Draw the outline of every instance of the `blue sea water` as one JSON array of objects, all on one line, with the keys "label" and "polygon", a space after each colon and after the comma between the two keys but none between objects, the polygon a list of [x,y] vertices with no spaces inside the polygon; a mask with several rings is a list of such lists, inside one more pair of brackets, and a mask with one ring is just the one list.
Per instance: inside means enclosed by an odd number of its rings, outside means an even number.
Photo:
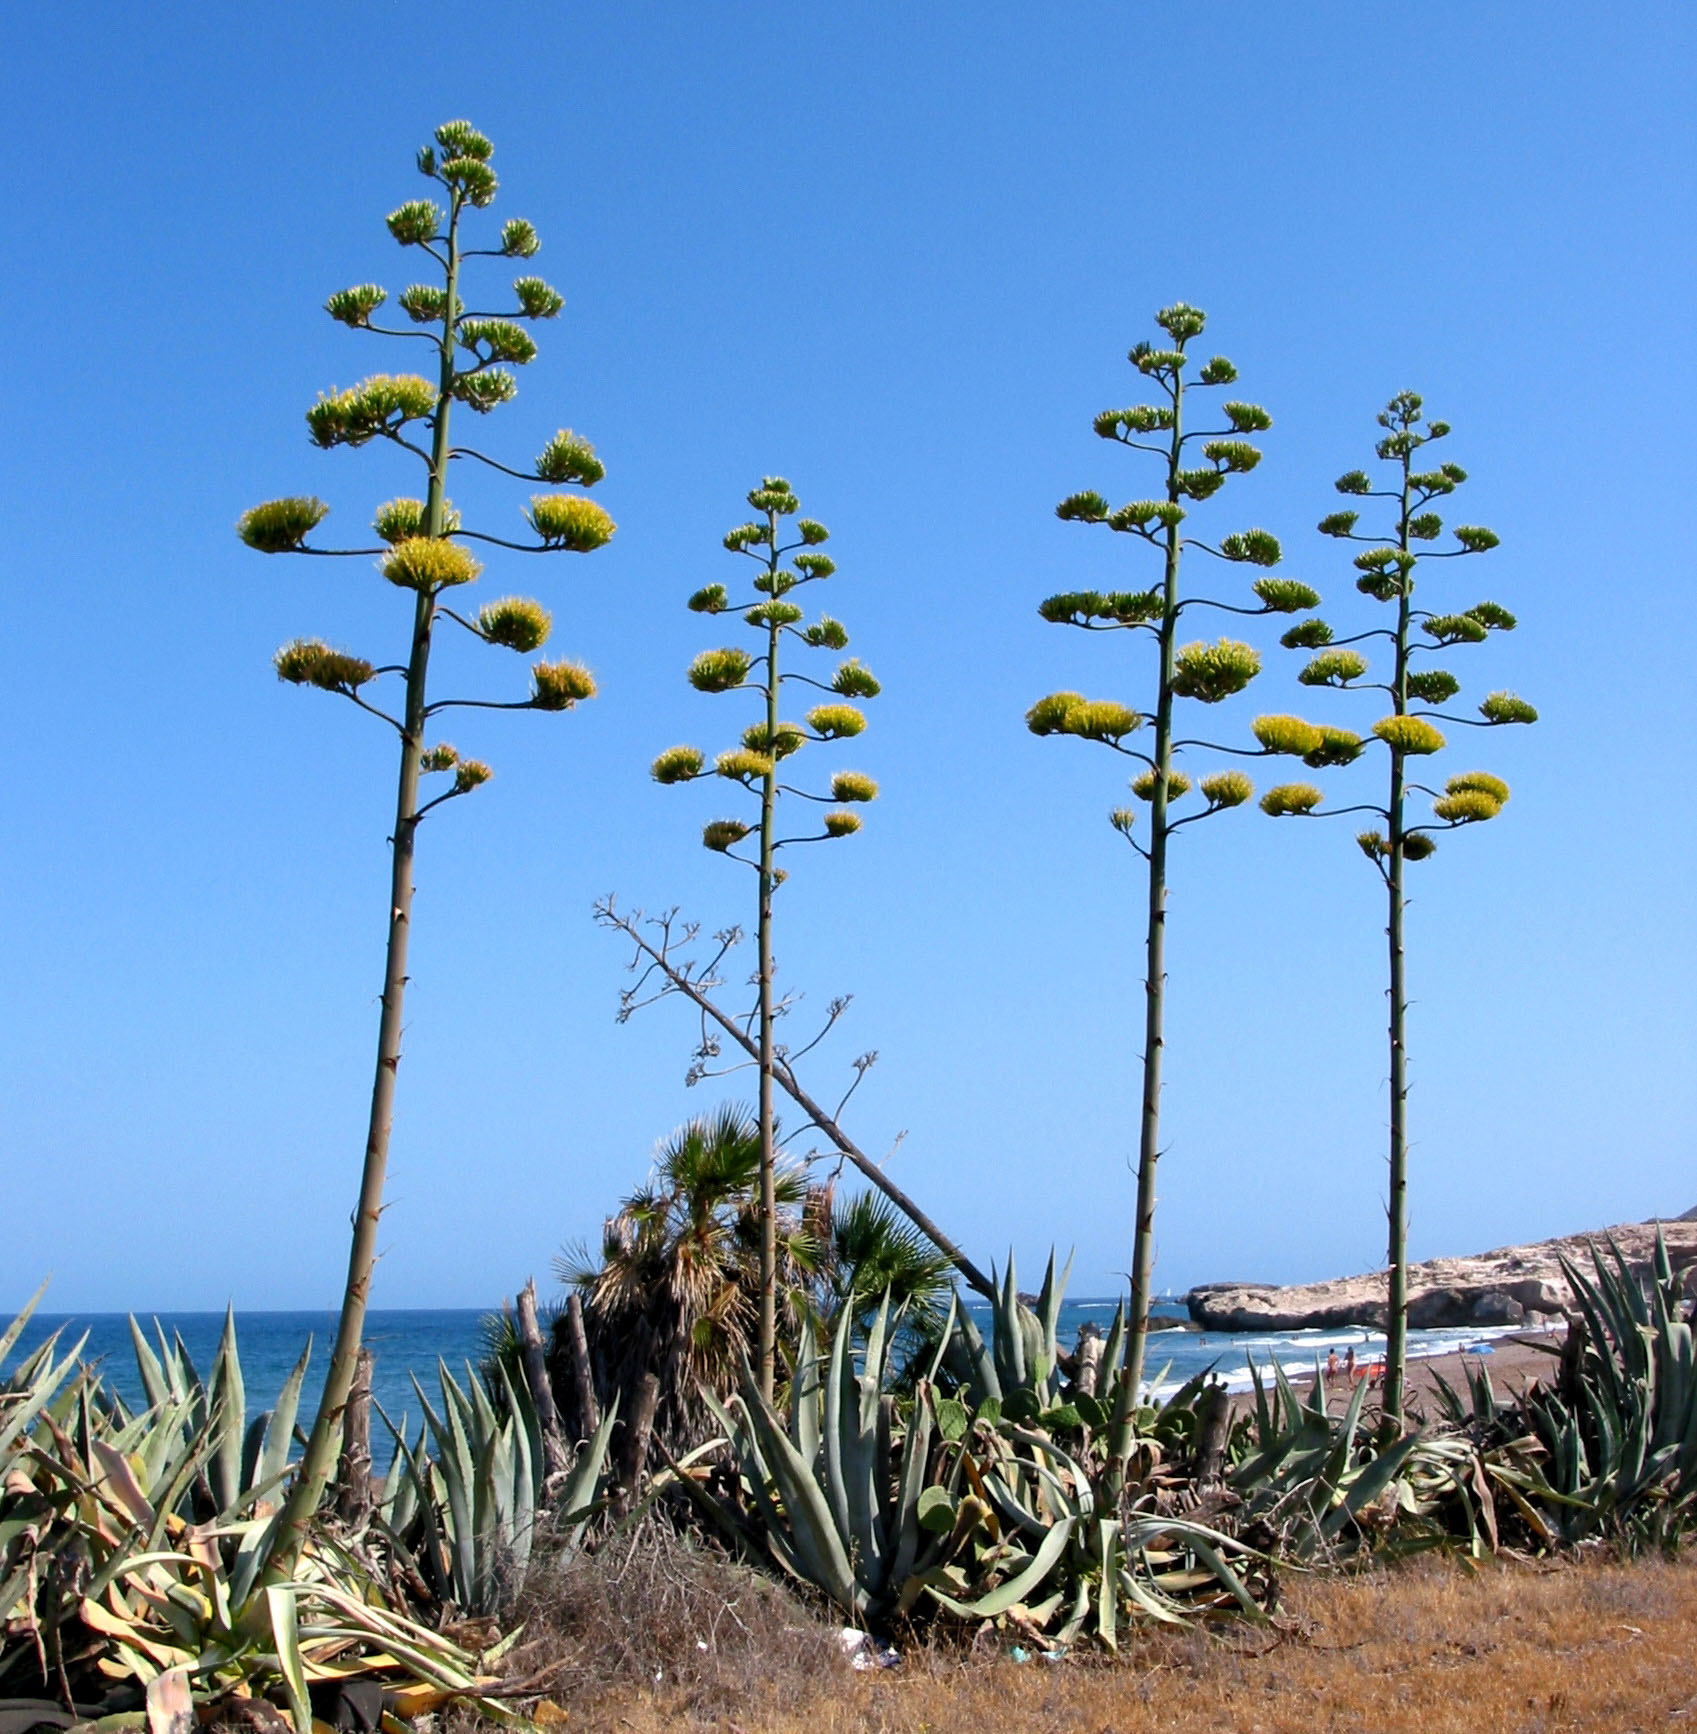
[{"label": "blue sea water", "polygon": [[[398,1426],[409,1416],[415,1425],[422,1412],[411,1380],[416,1376],[434,1405],[440,1408],[436,1370],[439,1356],[463,1382],[467,1361],[475,1363],[483,1353],[486,1313],[473,1310],[373,1310],[367,1317],[366,1342],[374,1353],[374,1397]],[[1275,1358],[1292,1375],[1310,1373],[1334,1348],[1340,1357],[1353,1345],[1358,1361],[1371,1361],[1384,1353],[1383,1334],[1342,1327],[1330,1330],[1228,1334],[1164,1330],[1150,1339],[1146,1371],[1160,1395],[1212,1366],[1233,1389],[1248,1389],[1250,1356],[1265,1370]],[[334,1312],[238,1312],[236,1325],[249,1417],[269,1407],[310,1338],[312,1355],[302,1395],[301,1426],[311,1425],[336,1327]],[[8,1364],[59,1329],[61,1352],[86,1331],[85,1359],[96,1363],[113,1388],[134,1408],[145,1404],[127,1317],[121,1314],[36,1315]],[[162,1328],[169,1340],[179,1338],[202,1377],[209,1376],[225,1320],[221,1312],[169,1313],[140,1320],[150,1339]],[[1410,1356],[1441,1354],[1464,1348],[1489,1352],[1491,1341],[1505,1330],[1475,1329],[1409,1332]],[[1092,1319],[1106,1333],[1116,1304],[1110,1299],[1069,1302],[1061,1309],[1061,1344],[1070,1348],[1082,1323]],[[1169,1302],[1156,1307],[1156,1314],[1182,1319],[1183,1307]],[[380,1459],[386,1457],[379,1423],[373,1441]]]}]

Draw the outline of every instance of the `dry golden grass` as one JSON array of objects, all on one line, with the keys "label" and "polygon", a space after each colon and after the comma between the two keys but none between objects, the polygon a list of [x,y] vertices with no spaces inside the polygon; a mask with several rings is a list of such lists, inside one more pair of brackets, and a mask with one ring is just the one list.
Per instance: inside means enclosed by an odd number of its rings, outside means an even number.
[{"label": "dry golden grass", "polygon": [[978,1734],[1118,1734],[1256,1731],[1266,1734],[1409,1730],[1492,1734],[1697,1728],[1697,1563],[1655,1560],[1621,1564],[1600,1561],[1555,1567],[1489,1566],[1476,1572],[1444,1561],[1364,1577],[1290,1581],[1276,1631],[1234,1625],[1214,1632],[1140,1635],[1117,1665],[1077,1660],[1057,1666],[935,1649],[908,1654],[901,1667],[882,1674],[854,1674],[805,1643],[782,1646],[771,1670],[746,1650],[731,1668],[675,1686],[606,1682],[602,1689],[557,1694],[570,1713],[563,1729],[654,1730],[698,1727],[734,1734],[941,1734],[946,1729]]}]

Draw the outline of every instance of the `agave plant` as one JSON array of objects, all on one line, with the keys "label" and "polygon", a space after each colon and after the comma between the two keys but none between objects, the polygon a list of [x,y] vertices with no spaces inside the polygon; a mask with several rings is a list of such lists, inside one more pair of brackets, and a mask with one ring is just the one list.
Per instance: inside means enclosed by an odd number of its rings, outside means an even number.
[{"label": "agave plant", "polygon": [[521,1369],[516,1376],[498,1362],[495,1371],[499,1410],[470,1368],[464,1387],[439,1360],[440,1415],[413,1379],[425,1416],[416,1442],[411,1445],[385,1414],[397,1447],[378,1504],[378,1516],[389,1541],[418,1563],[436,1595],[469,1615],[506,1613],[525,1577],[539,1533],[548,1533],[565,1552],[576,1548],[601,1498],[609,1445],[617,1419],[616,1400],[580,1452],[551,1510],[544,1503],[545,1464],[536,1406]]},{"label": "agave plant", "polygon": [[[839,1314],[825,1366],[806,1337],[799,1348],[784,1415],[766,1403],[749,1369],[731,1403],[712,1402],[738,1468],[737,1493],[727,1501],[691,1480],[694,1493],[726,1530],[826,1596],[852,1617],[878,1622],[898,1612],[995,1621],[1048,1642],[1068,1643],[1088,1632],[1112,1648],[1120,1623],[1139,1614],[1175,1620],[1202,1607],[1229,1603],[1259,1616],[1259,1605],[1229,1556],[1248,1551],[1219,1530],[1162,1512],[1120,1514],[1099,1495],[1106,1466],[1072,1454],[1042,1424],[1009,1420],[1000,1395],[985,1396],[974,1413],[960,1395],[940,1396],[935,1381],[956,1324],[973,1329],[958,1311],[905,1413],[892,1387],[889,1347],[900,1318],[885,1301],[868,1327],[858,1356],[852,1310]],[[993,1349],[981,1355],[981,1377],[999,1382]],[[996,1331],[1006,1370],[1016,1375],[1013,1345]],[[1013,1318],[1017,1291],[1004,1282],[1004,1316]],[[1015,1387],[1035,1403],[1032,1384]]]},{"label": "agave plant", "polygon": [[[479,1693],[486,1662],[408,1616],[358,1542],[315,1524],[289,1575],[264,1581],[276,1554],[281,1486],[298,1466],[289,1457],[304,1358],[274,1409],[249,1423],[233,1326],[228,1323],[211,1379],[203,1386],[178,1343],[154,1352],[134,1333],[150,1406],[132,1415],[78,1359],[86,1338],[61,1352],[56,1332],[0,1385],[0,1691],[33,1686],[96,1714],[134,1711],[165,1676],[199,1699],[273,1691],[287,1703],[299,1734],[311,1734],[311,1687],[372,1673],[402,1692],[416,1688],[413,1709]],[[40,1293],[0,1337],[0,1370],[19,1339]]]}]

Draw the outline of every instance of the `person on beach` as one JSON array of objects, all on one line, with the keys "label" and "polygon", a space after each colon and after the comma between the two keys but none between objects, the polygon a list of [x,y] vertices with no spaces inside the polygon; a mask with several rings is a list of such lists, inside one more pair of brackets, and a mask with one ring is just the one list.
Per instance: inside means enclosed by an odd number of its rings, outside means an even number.
[{"label": "person on beach", "polygon": [[1338,1377],[1340,1366],[1337,1351],[1333,1348],[1329,1351],[1326,1364],[1326,1377],[1334,1380]]},{"label": "person on beach", "polygon": [[1345,1375],[1353,1381],[1356,1375],[1356,1358],[1354,1345],[1350,1344],[1346,1351],[1344,1366]]}]

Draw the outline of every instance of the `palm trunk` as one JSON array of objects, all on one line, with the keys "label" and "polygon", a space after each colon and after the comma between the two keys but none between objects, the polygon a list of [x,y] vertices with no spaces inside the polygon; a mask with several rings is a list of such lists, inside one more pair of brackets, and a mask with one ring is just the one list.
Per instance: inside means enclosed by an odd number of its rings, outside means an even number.
[{"label": "palm trunk", "polygon": [[[418,792],[426,717],[428,664],[436,602],[433,592],[418,591],[409,658],[393,840],[389,927],[376,1063],[360,1191],[354,1219],[347,1278],[326,1382],[298,1476],[280,1517],[278,1538],[266,1579],[272,1582],[291,1576],[304,1542],[307,1524],[318,1509],[335,1463],[344,1412],[355,1373],[374,1268],[403,1027],[402,1020],[413,895],[413,861],[418,815]],[[446,298],[424,534],[435,538],[442,535],[457,303],[459,198],[451,203],[447,243]]]},{"label": "palm trunk", "polygon": [[[1146,941],[1145,1026],[1139,1153],[1130,1304],[1125,1361],[1115,1400],[1109,1451],[1118,1472],[1129,1459],[1133,1441],[1133,1418],[1143,1377],[1152,1286],[1162,1061],[1164,1045],[1164,958],[1169,789],[1181,537],[1176,524],[1167,531],[1154,761],[1156,770],[1151,803]],[[1178,501],[1177,476],[1182,448],[1182,386],[1175,385],[1168,500]]]}]

